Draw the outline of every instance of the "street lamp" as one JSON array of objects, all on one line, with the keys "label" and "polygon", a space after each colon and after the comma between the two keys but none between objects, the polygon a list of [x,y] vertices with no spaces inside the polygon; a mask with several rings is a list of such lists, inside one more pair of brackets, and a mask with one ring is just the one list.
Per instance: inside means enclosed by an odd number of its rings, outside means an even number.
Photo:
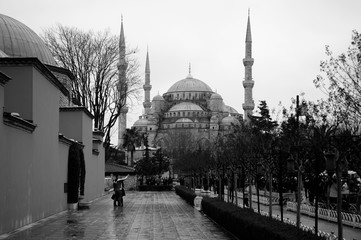
[{"label": "street lamp", "polygon": [[341,180],[341,170],[339,154],[337,150],[333,151],[330,151],[324,152],[325,161],[326,169],[329,173],[334,173],[332,172],[336,171],[337,185],[337,213],[338,233],[338,239],[343,239],[342,217],[341,213],[342,209],[342,204],[341,185],[342,187]]},{"label": "street lamp", "polygon": [[[291,156],[288,158],[287,163],[287,168],[290,173],[294,172],[296,166],[297,174],[297,210],[296,225],[299,229],[300,227],[300,222],[301,198],[302,178],[302,171],[301,173],[302,167],[302,163],[299,163],[297,162],[298,158],[298,146],[297,148],[296,146],[291,149]],[[294,159],[292,155],[295,155],[296,159],[297,160]]]}]

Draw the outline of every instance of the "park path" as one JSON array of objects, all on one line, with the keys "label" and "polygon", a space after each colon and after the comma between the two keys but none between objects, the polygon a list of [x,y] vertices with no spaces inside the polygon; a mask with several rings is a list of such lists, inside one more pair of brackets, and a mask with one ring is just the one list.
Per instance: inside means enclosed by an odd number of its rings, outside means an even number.
[{"label": "park path", "polygon": [[9,239],[13,240],[20,239],[58,240],[59,239],[87,239],[108,240],[127,239],[132,240],[139,239],[179,239],[183,240],[204,239],[236,239],[230,234],[203,214],[195,209],[173,192],[128,192],[124,199],[124,207],[114,207],[109,195],[103,197],[93,202],[88,210],[70,211],[66,211],[34,224],[25,227],[14,233],[7,235],[0,235],[0,239]]}]

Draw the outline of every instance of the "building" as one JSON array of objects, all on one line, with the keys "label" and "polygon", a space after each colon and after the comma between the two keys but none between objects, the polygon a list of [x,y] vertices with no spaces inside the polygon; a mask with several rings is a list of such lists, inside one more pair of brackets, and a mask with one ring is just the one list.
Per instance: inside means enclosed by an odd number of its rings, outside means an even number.
[{"label": "building", "polygon": [[193,77],[191,71],[190,65],[187,77],[176,82],[162,95],[156,95],[150,103],[150,91],[152,86],[150,84],[150,64],[148,50],[146,56],[145,79],[144,90],[145,94],[144,109],[144,114],[135,122],[133,126],[141,131],[147,133],[150,145],[165,148],[163,149],[180,148],[185,148],[189,147],[194,149],[211,147],[217,137],[230,131],[232,124],[238,124],[242,121],[248,121],[248,116],[251,115],[254,108],[254,102],[252,96],[252,91],[254,84],[252,77],[252,66],[254,61],[252,57],[252,43],[250,21],[250,17],[248,13],[248,18],[246,34],[246,55],[243,61],[245,68],[245,77],[243,84],[245,91],[245,98],[243,106],[244,111],[244,115],[240,114],[232,107],[225,104],[221,95],[213,91],[211,87],[206,83]]},{"label": "building", "polygon": [[73,105],[70,98],[71,86],[74,76],[69,70],[58,67],[49,50],[39,36],[24,24],[10,17],[0,14],[0,160],[0,230],[0,234],[9,232],[70,208],[76,208],[78,203],[69,203],[67,199],[69,185],[68,180],[69,174],[68,170],[69,152],[70,148],[74,143],[82,147],[84,158],[86,175],[84,195],[79,198],[81,202],[90,202],[104,194],[104,150],[102,145],[103,133],[92,130],[92,115],[85,107]]}]

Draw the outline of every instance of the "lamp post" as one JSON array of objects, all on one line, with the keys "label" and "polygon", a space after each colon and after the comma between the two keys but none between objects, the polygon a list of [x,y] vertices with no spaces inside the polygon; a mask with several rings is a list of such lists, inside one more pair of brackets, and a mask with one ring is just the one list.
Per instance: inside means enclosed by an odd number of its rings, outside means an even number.
[{"label": "lamp post", "polygon": [[[302,175],[301,168],[302,170],[302,165],[298,163],[294,159],[292,155],[291,155],[289,159],[287,161],[287,168],[290,173],[294,173],[295,171],[295,167],[297,170],[297,210],[296,225],[299,229],[300,225],[300,216],[301,198],[302,179]],[[297,148],[294,152],[296,156],[296,160],[298,157],[298,152]]]},{"label": "lamp post", "polygon": [[261,163],[257,163],[257,167],[256,172],[257,170],[256,177],[256,183],[257,199],[257,203],[258,213],[260,213],[260,208],[259,191],[259,179],[261,175],[262,177],[263,173],[263,167]]},{"label": "lamp post", "polygon": [[342,200],[341,187],[342,187],[341,180],[341,171],[340,160],[339,155],[337,150],[333,151],[328,151],[324,153],[325,158],[326,162],[326,169],[329,173],[333,173],[336,169],[337,187],[337,214],[338,234],[338,239],[343,239],[342,217],[341,213],[342,209]]},{"label": "lamp post", "polygon": [[231,168],[229,165],[227,168],[227,202],[230,202],[231,194],[231,190],[230,186],[231,182],[230,179],[231,181]]}]

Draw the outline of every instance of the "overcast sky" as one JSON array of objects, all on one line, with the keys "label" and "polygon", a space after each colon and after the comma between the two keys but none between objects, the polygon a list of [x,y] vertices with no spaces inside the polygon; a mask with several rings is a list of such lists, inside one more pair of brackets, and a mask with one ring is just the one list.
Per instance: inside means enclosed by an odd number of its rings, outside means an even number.
[{"label": "overcast sky", "polygon": [[[235,108],[238,112],[243,113],[244,91],[242,84],[244,77],[244,69],[242,60],[245,56],[245,39],[248,9],[250,7],[254,62],[253,69],[253,76],[255,83],[253,94],[256,105],[262,100],[266,100],[270,108],[276,108],[279,102],[288,107],[295,96],[303,91],[306,99],[315,100],[326,96],[315,88],[312,81],[319,73],[319,62],[326,59],[324,46],[329,44],[334,53],[345,52],[350,43],[352,30],[361,31],[361,0],[305,0],[301,1],[287,0],[138,0],[64,0],[60,1],[42,0],[1,0],[1,13],[17,19],[39,34],[46,28],[52,27],[57,23],[68,26],[74,26],[82,29],[99,31],[108,29],[114,34],[118,35],[120,31],[120,22],[122,14],[127,45],[140,49],[136,55],[141,64],[140,70],[143,77],[147,46],[149,51],[151,74],[151,99],[159,93],[163,94],[177,81],[187,77],[189,63],[191,63],[193,77],[202,80],[223,97],[225,103]],[[142,113],[142,101],[130,110],[128,116],[128,128]]]}]

